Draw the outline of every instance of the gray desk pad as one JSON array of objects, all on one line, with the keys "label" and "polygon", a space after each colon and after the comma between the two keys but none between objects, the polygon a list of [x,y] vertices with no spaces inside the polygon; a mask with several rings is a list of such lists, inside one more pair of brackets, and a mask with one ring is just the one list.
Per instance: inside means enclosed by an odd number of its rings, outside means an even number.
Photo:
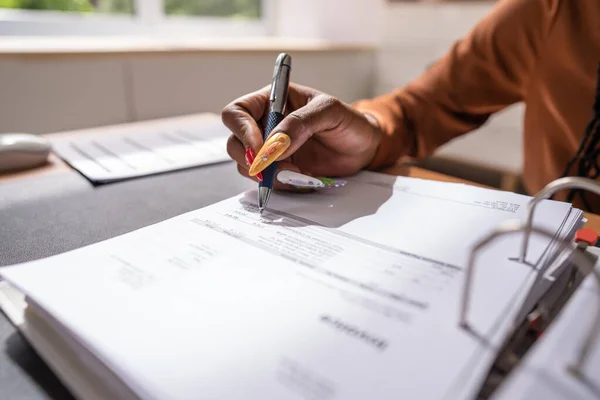
[{"label": "gray desk pad", "polygon": [[[182,171],[94,187],[84,178],[76,172],[52,176],[44,176],[0,184],[0,267],[41,258],[64,252],[116,236],[225,199],[248,189],[256,188],[256,184],[238,174],[233,162]],[[71,395],[6,318],[0,312],[0,399],[73,399]]]}]

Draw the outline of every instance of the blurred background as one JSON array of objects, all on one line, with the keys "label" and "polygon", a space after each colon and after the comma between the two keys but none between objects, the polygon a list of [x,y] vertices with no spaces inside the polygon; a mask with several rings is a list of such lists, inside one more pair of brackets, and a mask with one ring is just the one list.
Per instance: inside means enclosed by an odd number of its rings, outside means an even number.
[{"label": "blurred background", "polygon": [[[127,14],[134,15],[137,9],[135,0],[3,0],[0,4],[4,9],[33,10],[90,13]],[[204,1],[182,0],[164,0],[164,13],[168,15],[217,16],[234,17],[256,19],[261,17],[260,0],[210,0]]]},{"label": "blurred background", "polygon": [[[54,133],[60,131],[203,112],[219,112],[230,100],[269,84],[276,55],[282,51],[290,53],[294,60],[292,80],[321,90],[348,102],[385,93],[414,79],[489,12],[495,1],[303,0],[0,0],[0,132]],[[522,105],[515,105],[496,116],[481,129],[447,144],[420,166],[510,190],[518,190],[521,167],[521,135]]]}]

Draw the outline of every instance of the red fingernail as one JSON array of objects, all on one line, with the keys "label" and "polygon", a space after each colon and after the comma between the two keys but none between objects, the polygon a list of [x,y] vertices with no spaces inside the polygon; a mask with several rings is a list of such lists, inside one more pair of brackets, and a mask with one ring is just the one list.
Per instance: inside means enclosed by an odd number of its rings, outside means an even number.
[{"label": "red fingernail", "polygon": [[251,166],[254,160],[255,156],[254,152],[251,147],[247,147],[246,150],[245,155],[245,159],[248,166]]},{"label": "red fingernail", "polygon": [[[247,146],[245,154],[245,158],[246,162],[249,167],[251,166],[255,158],[255,154],[252,148]],[[262,173],[259,173],[255,175],[261,182],[263,179]]]}]

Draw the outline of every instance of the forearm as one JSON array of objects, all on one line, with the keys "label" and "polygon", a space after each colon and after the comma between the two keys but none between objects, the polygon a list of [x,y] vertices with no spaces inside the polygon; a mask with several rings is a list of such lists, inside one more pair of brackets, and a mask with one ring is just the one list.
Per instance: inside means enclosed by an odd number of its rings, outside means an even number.
[{"label": "forearm", "polygon": [[395,91],[389,94],[369,100],[361,100],[352,105],[363,114],[370,116],[372,124],[378,128],[380,133],[380,138],[377,152],[368,169],[376,169],[393,164],[402,157],[421,159],[430,155],[440,146],[454,138],[477,128],[486,121],[489,115],[474,115],[453,111],[450,106],[442,104],[435,98],[428,98],[421,93],[411,92],[410,87],[406,87]]}]

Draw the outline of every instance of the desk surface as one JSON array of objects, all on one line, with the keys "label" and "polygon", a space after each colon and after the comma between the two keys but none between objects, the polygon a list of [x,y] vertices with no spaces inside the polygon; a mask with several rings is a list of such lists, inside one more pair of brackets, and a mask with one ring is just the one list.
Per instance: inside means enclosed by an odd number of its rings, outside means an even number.
[{"label": "desk surface", "polygon": [[[30,171],[0,175],[0,220],[2,224],[0,231],[0,266],[46,257],[113,237],[213,203],[254,187],[254,183],[240,176],[232,162],[95,187],[54,155],[47,166]],[[1,313],[0,315],[0,397],[11,399],[70,399],[70,394]],[[399,165],[384,171],[389,174],[483,186],[453,177],[417,168]],[[600,216],[588,215],[588,226],[600,232]],[[206,187],[198,182],[219,182],[219,187]],[[216,116],[195,116],[199,119],[212,118]],[[78,131],[65,134],[85,134]],[[121,210],[127,210],[126,216]]]},{"label": "desk surface", "polygon": [[[51,155],[46,165],[31,171],[25,171],[14,173],[0,173],[0,184],[9,182],[26,181],[31,178],[42,177],[53,177],[58,178],[73,173],[69,166],[67,165],[55,155]],[[398,165],[387,169],[384,172],[392,175],[405,176],[440,181],[469,184],[475,186],[484,187],[488,186],[455,177],[412,166]],[[600,215],[589,213],[585,213],[587,220],[586,227],[590,228],[600,233]]]}]

